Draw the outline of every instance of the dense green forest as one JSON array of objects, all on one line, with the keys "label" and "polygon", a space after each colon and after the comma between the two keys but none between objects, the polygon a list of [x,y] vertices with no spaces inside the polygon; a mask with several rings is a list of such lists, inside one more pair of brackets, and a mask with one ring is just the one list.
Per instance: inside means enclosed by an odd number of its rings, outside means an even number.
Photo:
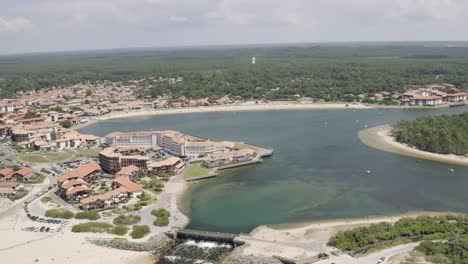
[{"label": "dense green forest", "polygon": [[468,239],[460,239],[458,240],[453,240],[446,242],[439,242],[424,241],[415,249],[431,257],[431,262],[437,264],[468,264]]},{"label": "dense green forest", "polygon": [[430,117],[423,117],[412,120],[403,120],[394,125],[391,133],[397,141],[422,150],[436,153],[449,154],[466,155],[468,152],[468,112],[455,115],[446,115]]},{"label": "dense green forest", "polygon": [[[84,81],[125,81],[147,77],[182,77],[184,81],[174,84],[163,82],[156,83],[150,79],[141,84],[145,86],[141,93],[141,97],[154,97],[164,94],[177,98],[183,95],[188,98],[200,98],[206,96],[216,98],[226,95],[237,96],[247,99],[291,99],[294,94],[330,101],[355,101],[358,94],[388,91],[402,91],[405,85],[444,82],[452,83],[464,89],[468,89],[468,47],[418,46],[401,44],[395,45],[365,45],[321,46],[317,45],[197,48],[152,50],[148,49],[96,51],[69,53],[56,53],[0,56],[0,97],[12,97],[18,91],[69,85]],[[251,57],[256,57],[256,64],[252,66]]]},{"label": "dense green forest", "polygon": [[420,216],[416,218],[403,218],[399,220],[394,224],[386,223],[373,224],[367,227],[361,227],[351,230],[341,231],[329,239],[328,245],[332,246],[351,253],[351,254],[364,253],[372,249],[424,240],[444,239],[461,235],[468,234],[468,225],[467,218],[462,216],[458,217],[453,216],[439,217]]}]

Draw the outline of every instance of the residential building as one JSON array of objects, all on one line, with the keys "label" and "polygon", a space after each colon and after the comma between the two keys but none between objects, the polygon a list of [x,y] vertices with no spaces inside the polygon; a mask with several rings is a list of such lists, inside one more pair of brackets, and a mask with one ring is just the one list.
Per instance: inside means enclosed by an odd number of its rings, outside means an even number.
[{"label": "residential building", "polygon": [[255,150],[246,148],[244,149],[229,152],[209,155],[203,159],[203,165],[210,168],[215,167],[223,166],[238,163],[245,162],[253,160],[257,154]]},{"label": "residential building", "polygon": [[82,198],[86,197],[90,195],[92,191],[89,185],[93,183],[102,175],[101,170],[101,166],[95,163],[88,163],[64,174],[57,179],[58,184],[60,188],[58,193],[63,197],[70,200],[78,200]]},{"label": "residential building", "polygon": [[158,173],[156,174],[162,173],[175,172],[177,173],[181,171],[185,166],[185,164],[180,158],[176,157],[171,157],[164,160],[151,163],[151,169],[153,173]]},{"label": "residential building", "polygon": [[18,190],[22,189],[23,187],[23,186],[16,182],[0,182],[0,197],[5,198],[10,198],[16,195]]},{"label": "residential building", "polygon": [[109,173],[115,173],[119,171],[124,167],[128,166],[133,165],[139,168],[142,173],[148,172],[150,165],[150,158],[146,156],[144,151],[138,148],[134,147],[110,147],[103,150],[99,153],[99,160],[103,170]]},{"label": "residential building", "polygon": [[133,196],[142,195],[143,186],[135,183],[129,179],[125,177],[118,177],[113,180],[112,186],[113,190],[110,191],[103,194],[87,197],[80,200],[83,209],[88,210],[105,208],[109,206],[121,203],[126,201]]}]

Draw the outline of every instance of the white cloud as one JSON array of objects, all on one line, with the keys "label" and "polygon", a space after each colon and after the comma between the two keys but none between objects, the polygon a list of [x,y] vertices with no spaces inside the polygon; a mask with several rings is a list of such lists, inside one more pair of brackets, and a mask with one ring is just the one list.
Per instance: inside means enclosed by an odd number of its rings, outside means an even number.
[{"label": "white cloud", "polygon": [[28,19],[22,17],[18,17],[9,19],[1,17],[0,18],[0,32],[20,32],[27,31],[33,28],[33,23]]}]

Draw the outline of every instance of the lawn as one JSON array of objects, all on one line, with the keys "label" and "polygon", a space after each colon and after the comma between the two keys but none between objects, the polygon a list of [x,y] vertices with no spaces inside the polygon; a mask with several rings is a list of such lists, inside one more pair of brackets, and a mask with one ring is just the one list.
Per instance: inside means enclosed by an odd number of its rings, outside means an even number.
[{"label": "lawn", "polygon": [[186,178],[190,178],[203,176],[209,174],[209,173],[211,169],[204,167],[200,164],[190,164],[186,170],[184,175]]},{"label": "lawn", "polygon": [[97,158],[99,150],[93,149],[80,148],[76,150],[68,150],[59,152],[51,151],[41,151],[20,154],[14,157],[17,161],[31,164],[46,163],[56,163],[79,158]]},{"label": "lawn", "polygon": [[243,143],[237,142],[235,144],[235,148],[238,149],[238,150],[252,148],[247,145]]},{"label": "lawn", "polygon": [[17,194],[11,199],[13,200],[18,200],[22,198],[28,194],[28,191],[25,189],[21,189],[19,190],[18,190]]}]

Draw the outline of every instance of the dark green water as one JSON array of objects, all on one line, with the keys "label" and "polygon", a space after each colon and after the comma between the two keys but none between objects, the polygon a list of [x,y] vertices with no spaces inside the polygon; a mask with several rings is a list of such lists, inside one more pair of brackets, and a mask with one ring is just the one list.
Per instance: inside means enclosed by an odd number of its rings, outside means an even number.
[{"label": "dark green water", "polygon": [[[274,156],[259,165],[231,172],[224,176],[196,185],[188,198],[192,221],[189,228],[228,232],[247,232],[259,225],[310,221],[328,219],[402,213],[415,210],[468,212],[468,167],[445,164],[411,158],[370,148],[359,141],[357,134],[366,125],[370,127],[425,115],[447,114],[468,111],[467,107],[431,110],[329,110],[216,113],[164,116],[136,119],[127,119],[106,121],[84,128],[81,132],[103,135],[113,131],[121,131],[157,129],[172,129],[217,140],[237,140],[274,148]],[[456,172],[449,172],[450,167]]]}]

